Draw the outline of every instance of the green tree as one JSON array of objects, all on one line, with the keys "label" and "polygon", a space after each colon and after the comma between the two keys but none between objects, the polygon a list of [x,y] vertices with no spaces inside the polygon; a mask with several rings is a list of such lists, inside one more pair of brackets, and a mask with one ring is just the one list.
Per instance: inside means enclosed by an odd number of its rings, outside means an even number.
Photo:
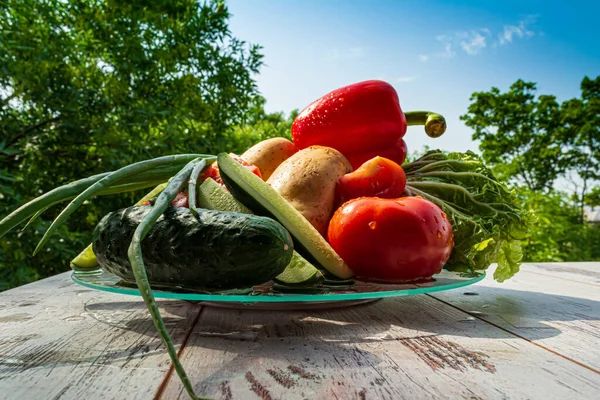
[{"label": "green tree", "polygon": [[583,221],[583,213],[588,193],[600,179],[600,76],[595,79],[585,77],[581,83],[581,98],[569,99],[560,104],[553,95],[535,95],[536,83],[518,80],[504,93],[494,87],[488,92],[477,92],[472,95],[468,112],[460,117],[466,124],[474,130],[473,139],[480,140],[480,148],[484,160],[490,164],[499,177],[505,178],[518,185],[525,185],[530,191],[547,193],[552,191],[558,178],[568,178],[574,185],[574,200],[579,206],[580,221]]},{"label": "green tree", "polygon": [[600,206],[600,186],[595,186],[594,188],[589,191],[584,199],[585,203],[585,205],[592,207]]},{"label": "green tree", "polygon": [[568,100],[562,104],[563,124],[566,132],[565,143],[568,147],[566,154],[569,169],[575,174],[578,179],[575,186],[575,198],[579,205],[582,216],[585,204],[598,195],[598,187],[592,186],[600,180],[600,76],[593,80],[585,76],[581,83],[581,98]]},{"label": "green tree", "polygon": [[[498,176],[507,180],[516,188],[526,207],[534,211],[538,219],[529,238],[523,246],[525,261],[587,261],[600,259],[600,226],[584,223],[584,205],[599,205],[600,133],[600,76],[593,80],[585,76],[581,83],[581,97],[559,103],[553,95],[536,95],[536,83],[518,80],[504,93],[494,87],[488,92],[473,93],[468,111],[460,118],[474,130],[473,139],[480,140],[480,150],[485,161],[491,165]],[[574,190],[571,194],[555,190],[555,183],[560,178],[565,178],[574,182]]]},{"label": "green tree", "polygon": [[[39,1],[33,0],[15,0],[0,3],[0,197],[0,217],[39,194],[70,181],[116,168],[135,161],[173,153],[214,153],[236,146],[234,128],[253,118],[252,109],[262,105],[253,77],[262,65],[260,47],[248,44],[232,35],[228,28],[229,12],[221,1],[148,1],[121,2],[110,0]],[[69,260],[89,242],[93,228],[100,218],[110,210],[132,204],[142,193],[133,193],[119,196],[98,198],[74,214],[44,252],[34,259],[30,256],[44,230],[59,210],[51,209],[23,232],[14,231],[0,240],[0,290],[68,269]],[[263,125],[271,118],[267,114],[253,117]]]},{"label": "green tree", "polygon": [[600,260],[600,224],[593,225],[581,223],[579,206],[571,202],[568,193],[556,191],[549,193],[532,192],[526,189],[522,189],[518,192],[524,202],[525,206],[534,211],[538,221],[533,227],[529,238],[523,245],[524,261],[541,262],[587,261]]},{"label": "green tree", "polygon": [[263,97],[257,97],[253,105],[248,111],[245,124],[237,125],[233,130],[230,137],[231,151],[240,154],[250,147],[254,144],[267,139],[275,137],[284,137],[291,140],[291,127],[294,120],[298,114],[300,110],[292,110],[287,117],[284,113],[266,113],[264,109],[265,101]]},{"label": "green tree", "polygon": [[536,83],[517,80],[505,94],[493,86],[489,92],[476,92],[471,96],[467,114],[460,116],[466,125],[474,130],[473,139],[480,140],[480,149],[484,160],[491,165],[498,176],[524,185],[533,191],[550,191],[556,179],[564,173],[566,167],[562,152],[562,138],[560,106],[554,96],[546,95],[535,97]]}]

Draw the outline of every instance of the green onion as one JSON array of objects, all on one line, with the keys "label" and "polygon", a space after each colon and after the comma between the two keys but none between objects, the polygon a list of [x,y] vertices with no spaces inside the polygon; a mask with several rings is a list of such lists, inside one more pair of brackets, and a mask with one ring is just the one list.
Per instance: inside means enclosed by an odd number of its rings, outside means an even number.
[{"label": "green onion", "polygon": [[[154,187],[163,183],[167,180],[165,178],[160,180],[150,181],[135,183],[131,183],[120,185],[112,186],[104,189],[98,192],[97,195],[109,195],[128,192],[133,191],[144,189],[150,187]],[[33,215],[27,223],[22,229],[23,231],[32,223],[44,212],[50,207],[63,201],[70,200],[76,197],[74,196],[53,203],[42,209]]]},{"label": "green onion", "polygon": [[70,215],[86,200],[92,197],[100,190],[113,184],[127,177],[131,177],[157,166],[174,163],[178,161],[185,160],[196,159],[199,155],[174,155],[161,157],[132,164],[122,168],[105,176],[87,188],[74,199],[70,203],[57,217],[52,223],[45,233],[35,249],[33,255],[35,256],[43,247],[58,227],[65,222]]},{"label": "green onion", "polygon": [[178,358],[176,350],[160,314],[150,287],[143,259],[141,243],[156,221],[164,212],[176,196],[182,189],[197,164],[203,162],[198,159],[196,159],[185,166],[169,183],[166,188],[162,191],[152,209],[139,224],[134,233],[128,251],[128,255],[139,291],[142,296],[157,330],[167,348],[168,353],[176,371],[189,395],[194,399],[199,399],[195,394],[190,381]]},{"label": "green onion", "polygon": [[79,180],[54,189],[38,197],[23,205],[17,209],[0,221],[0,238],[17,225],[44,209],[57,203],[73,197],[80,193],[84,190],[110,173],[103,173]]},{"label": "green onion", "polygon": [[[106,172],[75,181],[52,190],[32,200],[13,211],[13,212],[0,221],[0,238],[2,237],[16,226],[47,208],[57,204],[74,198],[95,183],[113,172]],[[118,182],[119,186],[113,186],[101,190],[98,194],[112,194],[141,189],[152,185],[136,187],[123,185],[129,183],[140,183],[149,181],[156,182],[160,180],[166,181],[181,169],[190,159],[183,161],[179,160],[171,165],[165,165],[159,166],[132,176],[127,177]],[[213,155],[195,154],[194,157],[214,157]]]},{"label": "green onion", "polygon": [[206,160],[203,160],[196,165],[191,173],[189,181],[188,192],[188,205],[190,210],[194,216],[198,215],[196,196],[196,188],[197,180],[200,174],[206,165]]}]

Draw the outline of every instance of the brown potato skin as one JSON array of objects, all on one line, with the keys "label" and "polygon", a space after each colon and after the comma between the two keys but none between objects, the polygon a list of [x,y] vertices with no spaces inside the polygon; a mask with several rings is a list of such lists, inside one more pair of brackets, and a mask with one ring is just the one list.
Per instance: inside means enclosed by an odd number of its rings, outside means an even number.
[{"label": "brown potato skin", "polygon": [[339,152],[332,148],[321,146],[311,146],[296,153],[279,165],[267,181],[277,192],[289,202],[325,237],[330,219],[333,213],[336,200],[336,189],[338,180],[347,173],[353,171],[350,162]]},{"label": "brown potato skin", "polygon": [[267,181],[277,167],[283,162],[297,152],[297,148],[292,142],[284,138],[278,137],[261,141],[250,148],[240,156],[245,161],[258,167],[261,173],[263,180]]}]

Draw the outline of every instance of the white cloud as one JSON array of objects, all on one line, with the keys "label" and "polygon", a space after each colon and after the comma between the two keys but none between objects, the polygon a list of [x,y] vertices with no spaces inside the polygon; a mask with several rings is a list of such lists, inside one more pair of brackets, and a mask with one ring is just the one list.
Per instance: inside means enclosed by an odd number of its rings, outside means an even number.
[{"label": "white cloud", "polygon": [[[515,25],[504,25],[502,33],[494,32],[488,28],[481,28],[464,31],[457,31],[447,34],[442,34],[435,37],[435,39],[443,44],[443,51],[437,53],[427,54],[421,54],[418,56],[421,61],[427,61],[432,57],[443,58],[447,59],[455,57],[458,51],[462,50],[465,54],[475,56],[488,47],[497,48],[497,46],[511,43],[514,39],[519,38],[531,37],[535,35],[539,36],[543,36],[543,32],[534,32],[530,27],[536,20],[537,16],[533,15],[529,15],[524,18]],[[498,41],[494,39],[497,35]]]},{"label": "white cloud", "polygon": [[435,54],[436,57],[445,58],[451,58],[455,56],[456,54],[453,47],[454,42],[455,42],[453,37],[452,36],[444,35],[438,35],[435,39],[443,43],[444,43],[444,51],[439,53]]},{"label": "white cloud", "polygon": [[357,59],[361,58],[365,56],[365,49],[362,47],[354,47],[342,50],[338,49],[334,49],[330,51],[327,55],[329,59],[335,60],[344,59]]},{"label": "white cloud", "polygon": [[456,54],[456,52],[454,51],[451,43],[446,43],[443,52],[436,54],[439,56],[437,57],[446,58],[451,58],[455,56]]},{"label": "white cloud", "polygon": [[[478,53],[482,49],[486,47],[486,37],[480,33],[475,31],[472,31],[468,33],[466,38],[460,42],[460,46],[466,53],[470,55],[474,55]],[[486,29],[484,33],[487,33],[488,36],[490,31]]]},{"label": "white cloud", "polygon": [[444,44],[444,51],[436,54],[437,57],[448,59],[454,57],[457,53],[455,49],[459,48],[470,55],[474,55],[478,53],[487,46],[487,37],[491,35],[491,31],[485,27],[480,29],[467,31],[454,32],[452,35],[439,35],[435,38]]},{"label": "white cloud", "polygon": [[512,43],[513,39],[518,38],[531,37],[535,35],[535,32],[528,27],[535,22],[538,16],[530,15],[519,21],[518,25],[508,25],[504,26],[503,32],[498,35],[498,40],[501,45]]},{"label": "white cloud", "polygon": [[417,78],[414,76],[404,76],[396,78],[396,82],[401,83],[405,83],[410,82],[415,80]]}]

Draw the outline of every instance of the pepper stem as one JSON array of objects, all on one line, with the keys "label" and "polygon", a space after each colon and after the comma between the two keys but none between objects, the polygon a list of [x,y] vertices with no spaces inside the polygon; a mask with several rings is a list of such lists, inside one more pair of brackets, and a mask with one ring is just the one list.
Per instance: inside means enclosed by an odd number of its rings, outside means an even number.
[{"label": "pepper stem", "polygon": [[446,129],[446,123],[445,118],[441,115],[433,112],[425,111],[413,111],[411,112],[405,112],[406,121],[408,126],[415,125],[424,125],[426,134],[430,137],[435,138],[439,137],[445,133]]}]

